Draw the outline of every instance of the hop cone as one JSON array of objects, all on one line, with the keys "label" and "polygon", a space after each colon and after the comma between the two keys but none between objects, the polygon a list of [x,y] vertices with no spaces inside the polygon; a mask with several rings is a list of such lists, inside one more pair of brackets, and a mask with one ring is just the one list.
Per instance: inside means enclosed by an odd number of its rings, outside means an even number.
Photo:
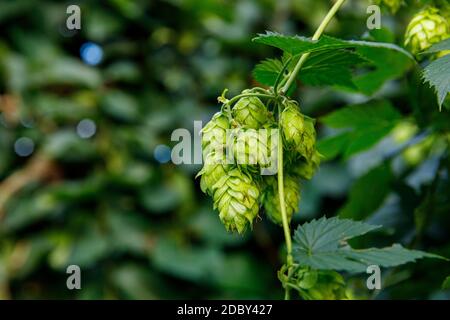
[{"label": "hop cone", "polygon": [[214,208],[218,209],[220,219],[228,231],[236,231],[243,234],[248,225],[252,225],[253,220],[257,216],[259,209],[258,201],[260,193],[257,183],[248,175],[236,169],[232,169],[222,176],[219,180],[213,187],[213,192]]},{"label": "hop cone", "polygon": [[269,113],[267,109],[258,97],[243,97],[237,102],[233,108],[232,114],[237,123],[245,128],[250,129],[258,129],[262,127],[269,119]]},{"label": "hop cone", "polygon": [[269,164],[272,153],[276,152],[275,148],[277,141],[272,141],[273,129],[262,129],[258,130],[250,129],[246,130],[238,129],[233,132],[235,139],[233,146],[233,153],[236,160],[239,165],[259,165],[264,166]]},{"label": "hop cone", "polygon": [[316,150],[313,154],[313,156],[309,159],[304,159],[293,167],[292,172],[297,175],[301,178],[309,180],[312,178],[315,172],[319,166],[321,161],[321,154]]},{"label": "hop cone", "polygon": [[218,111],[202,130],[202,145],[204,164],[202,169],[197,176],[201,176],[200,186],[203,192],[212,195],[212,188],[218,181],[227,172],[229,167],[226,163],[225,148],[226,146],[227,130],[230,126],[227,116]]},{"label": "hop cone", "polygon": [[337,300],[348,299],[347,291],[345,282],[342,276],[338,273],[334,271],[327,271],[319,270],[316,282],[312,288],[303,291],[304,298],[314,300]]},{"label": "hop cone", "polygon": [[305,119],[304,127],[304,131],[303,131],[301,143],[296,146],[296,149],[299,154],[307,159],[311,159],[313,157],[315,149],[316,139],[316,133],[313,120],[307,119]]},{"label": "hop cone", "polygon": [[230,128],[230,124],[227,116],[221,112],[217,112],[213,117],[205,126],[202,131],[202,144],[203,154],[206,155],[215,150],[220,150],[224,148],[226,143],[227,131]]},{"label": "hop cone", "polygon": [[280,117],[280,121],[285,141],[289,146],[296,146],[302,143],[302,138],[305,127],[305,122],[304,117],[294,103],[288,103],[288,105],[282,113]]},{"label": "hop cone", "polygon": [[[269,218],[275,223],[282,225],[282,219],[280,203],[278,192],[278,183],[276,177],[270,176],[272,177],[268,177],[268,186],[265,194],[263,203],[264,205],[265,211]],[[286,175],[284,178],[284,187],[286,210],[287,216],[289,222],[291,219],[293,214],[298,210],[300,199],[300,189],[299,182],[294,176],[290,175]]]},{"label": "hop cone", "polygon": [[315,147],[316,134],[313,121],[305,118],[300,112],[295,104],[290,103],[282,113],[280,119],[284,137],[288,147],[291,151],[292,149],[296,150],[298,154],[308,159],[312,157]]},{"label": "hop cone", "polygon": [[374,3],[383,7],[387,9],[392,13],[395,14],[404,3],[404,1],[402,0],[376,0]]},{"label": "hop cone", "polygon": [[409,24],[406,31],[405,38],[405,46],[409,47],[412,53],[416,54],[427,49],[432,45],[446,39],[450,36],[450,25],[446,18],[440,15],[438,8],[430,7],[415,15]]},{"label": "hop cone", "polygon": [[205,193],[209,195],[213,195],[213,187],[222,177],[226,175],[229,170],[231,166],[226,164],[224,156],[217,156],[213,151],[205,157],[205,163],[202,169],[197,176],[201,176],[200,184],[201,190]]}]

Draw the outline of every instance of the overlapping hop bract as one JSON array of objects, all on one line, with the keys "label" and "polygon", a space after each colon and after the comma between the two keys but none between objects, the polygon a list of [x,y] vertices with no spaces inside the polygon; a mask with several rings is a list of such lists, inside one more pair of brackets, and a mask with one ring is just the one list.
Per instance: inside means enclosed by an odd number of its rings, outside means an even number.
[{"label": "overlapping hop bract", "polygon": [[[278,196],[278,183],[276,177],[267,177],[268,185],[265,192],[263,202],[264,209],[266,214],[273,222],[277,224],[282,225],[282,220],[280,203],[280,199]],[[300,187],[298,179],[295,175],[285,175],[284,180],[285,200],[286,212],[289,220],[291,220],[292,216],[298,210],[300,199]]]},{"label": "overlapping hop bract", "polygon": [[301,295],[304,299],[311,300],[346,300],[351,298],[350,292],[346,285],[343,277],[338,273],[334,271],[320,270],[314,270],[308,267],[298,268],[291,281],[297,282],[294,285],[298,287]]},{"label": "overlapping hop bract", "polygon": [[435,7],[427,7],[416,14],[410,22],[406,30],[405,37],[405,46],[408,47],[413,54],[417,54],[424,51],[433,45],[442,41],[450,37],[450,23],[448,18],[443,11]]},{"label": "overlapping hop bract", "polygon": [[277,175],[261,175],[263,168],[276,167],[276,157],[278,149],[278,142],[282,141],[284,164],[284,189],[286,209],[289,220],[299,208],[300,196],[300,179],[310,179],[320,164],[320,155],[316,149],[316,134],[313,121],[302,114],[297,103],[284,97],[276,97],[263,89],[256,88],[251,90],[245,90],[238,98],[227,100],[223,95],[220,99],[223,103],[222,110],[214,115],[202,130],[202,145],[204,165],[198,175],[201,179],[200,183],[202,191],[212,197],[215,209],[219,210],[219,216],[227,230],[242,233],[250,226],[252,226],[262,207],[270,220],[277,224],[282,225],[282,220]]}]

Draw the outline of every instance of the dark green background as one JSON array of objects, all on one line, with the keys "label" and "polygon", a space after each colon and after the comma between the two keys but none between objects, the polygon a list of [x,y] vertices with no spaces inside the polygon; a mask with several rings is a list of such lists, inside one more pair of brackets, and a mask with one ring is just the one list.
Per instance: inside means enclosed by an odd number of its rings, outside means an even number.
[{"label": "dark green background", "polygon": [[[162,144],[172,146],[170,135],[175,128],[193,129],[193,120],[207,121],[219,108],[216,99],[226,87],[232,95],[256,84],[250,73],[259,60],[279,55],[279,51],[251,42],[252,37],[267,30],[310,36],[328,10],[331,2],[322,0],[239,1],[200,0],[130,1],[122,0],[77,2],[18,0],[0,2],[0,206],[0,299],[47,298],[112,299],[209,298],[282,298],[283,293],[276,277],[283,255],[282,229],[269,223],[263,216],[245,236],[227,234],[212,207],[211,200],[201,193],[195,175],[200,166],[180,166],[159,163],[154,156],[155,147]],[[441,161],[446,173],[436,182],[436,169],[426,161],[434,159],[431,152],[422,152],[407,174],[396,176],[381,200],[376,200],[379,191],[371,184],[358,196],[363,204],[375,199],[374,214],[367,212],[368,220],[388,227],[355,245],[385,246],[397,242],[450,257],[449,229],[450,225],[448,157]],[[295,224],[315,217],[335,215],[345,203],[353,182],[373,166],[373,160],[383,152],[383,144],[348,160],[337,160],[324,164],[313,181],[304,184],[300,214],[295,217]],[[382,291],[378,298],[449,298],[449,292],[440,290],[441,283],[450,273],[449,265],[441,261],[427,260],[388,271],[385,275],[392,286]],[[295,95],[306,114],[319,117],[343,105],[364,101],[363,97],[328,88],[302,87]],[[359,39],[366,31],[366,1],[354,0],[340,12],[326,32],[348,39]],[[400,111],[425,129],[435,120],[437,107],[430,101],[430,110],[413,109],[408,103],[408,82],[404,79],[387,85],[376,95],[390,97]],[[386,35],[388,40],[399,43],[412,10],[405,9],[396,18],[383,14],[383,25],[394,32]],[[104,53],[103,61],[95,67],[88,66],[80,58],[79,48],[88,40],[100,45]],[[82,30],[73,34],[65,30],[66,9],[69,4],[80,4]],[[82,290],[66,290],[66,266],[76,264],[82,268]],[[74,131],[79,121],[86,118],[93,119],[98,127],[92,139],[80,139]],[[34,153],[26,158],[15,155],[14,144],[19,137],[30,137],[35,143]],[[348,276],[356,297],[367,298],[373,294],[365,288],[365,275]],[[423,172],[418,189],[414,189],[407,183],[408,175]],[[426,222],[417,234],[414,216]],[[329,133],[318,125],[319,137]],[[422,215],[415,210],[420,205],[426,206]],[[438,192],[430,187],[435,182]],[[14,183],[21,186],[14,191]]]}]

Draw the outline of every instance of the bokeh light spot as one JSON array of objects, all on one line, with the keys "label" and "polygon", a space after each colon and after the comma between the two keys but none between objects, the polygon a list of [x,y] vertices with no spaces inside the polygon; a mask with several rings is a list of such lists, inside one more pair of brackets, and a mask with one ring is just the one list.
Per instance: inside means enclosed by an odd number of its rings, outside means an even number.
[{"label": "bokeh light spot", "polygon": [[95,65],[99,64],[102,60],[103,56],[103,50],[99,45],[92,42],[87,42],[82,45],[80,49],[80,54],[83,61],[87,64],[91,65]]},{"label": "bokeh light spot", "polygon": [[77,133],[81,138],[86,139],[91,138],[96,132],[96,125],[94,121],[89,119],[82,119],[78,124],[76,129]]},{"label": "bokeh light spot", "polygon": [[154,158],[160,163],[166,163],[170,161],[171,159],[171,148],[165,145],[159,145],[155,148],[154,153]]},{"label": "bokeh light spot", "polygon": [[22,137],[17,140],[16,141],[14,145],[14,149],[17,155],[21,156],[22,157],[26,157],[32,154],[34,150],[34,143],[31,139],[26,137]]}]

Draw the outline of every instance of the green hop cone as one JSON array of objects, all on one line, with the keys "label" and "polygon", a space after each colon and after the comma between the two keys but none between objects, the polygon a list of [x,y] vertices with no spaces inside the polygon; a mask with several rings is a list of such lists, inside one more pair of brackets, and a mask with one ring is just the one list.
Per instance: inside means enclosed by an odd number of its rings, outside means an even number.
[{"label": "green hop cone", "polygon": [[303,133],[305,129],[305,122],[304,117],[299,110],[295,103],[288,102],[286,107],[282,113],[281,112],[280,121],[283,135],[288,147],[295,147],[302,143],[302,139]]},{"label": "green hop cone", "polygon": [[314,121],[308,118],[305,118],[301,113],[295,103],[288,102],[287,106],[281,115],[280,120],[284,137],[288,150],[294,150],[301,156],[307,159],[312,157],[315,149],[316,137],[316,132],[314,126]]},{"label": "green hop cone", "polygon": [[234,142],[232,146],[232,151],[236,161],[240,165],[254,165],[258,164],[258,160],[259,156],[258,151],[259,140],[258,131],[253,129],[244,130],[242,129],[234,129],[233,134]]},{"label": "green hop cone", "polygon": [[219,112],[218,111],[202,130],[202,146],[204,165],[202,169],[197,176],[201,176],[200,186],[202,191],[212,196],[212,188],[228,170],[230,166],[226,164],[226,143],[227,131],[230,127],[228,119],[223,113]]},{"label": "green hop cone", "polygon": [[221,112],[217,112],[213,117],[205,126],[202,130],[202,146],[203,154],[206,155],[214,151],[221,150],[225,148],[227,135],[227,130],[230,129],[230,124],[227,116]]},{"label": "green hop cone", "polygon": [[234,158],[237,164],[244,167],[253,166],[253,167],[258,166],[264,167],[270,164],[271,159],[276,153],[277,139],[274,135],[275,131],[270,128],[266,129],[261,129],[257,130],[251,129],[237,129],[233,130],[232,135],[234,139],[232,147]]},{"label": "green hop cone", "polygon": [[293,168],[291,169],[293,173],[303,179],[310,180],[314,175],[320,164],[322,156],[316,149],[310,159],[303,159],[299,162],[294,164]]},{"label": "green hop cone", "polygon": [[216,156],[215,152],[212,152],[206,156],[204,165],[201,171],[196,175],[201,177],[200,184],[201,190],[205,193],[209,195],[213,195],[213,187],[222,177],[226,175],[229,170],[231,166],[226,164],[224,155]]},{"label": "green hop cone", "polygon": [[[277,224],[282,225],[282,220],[281,209],[278,191],[278,182],[276,177],[271,176],[267,178],[267,183],[268,185],[264,197],[263,204],[267,215],[273,222]],[[286,212],[289,222],[291,219],[293,214],[298,210],[300,201],[300,187],[298,179],[294,176],[290,175],[285,175],[284,180],[284,188],[285,198]]]},{"label": "green hop cone", "polygon": [[242,97],[234,106],[232,112],[233,117],[238,124],[243,127],[249,129],[258,129],[268,122],[270,115],[267,109],[258,97]]},{"label": "green hop cone", "polygon": [[439,10],[434,7],[428,7],[414,16],[407,28],[405,35],[405,45],[410,49],[413,54],[417,54],[427,49],[434,44],[442,41],[450,37],[450,24],[446,18],[439,14]]},{"label": "green hop cone", "polygon": [[219,180],[213,187],[213,192],[214,208],[218,209],[220,219],[228,231],[236,231],[243,234],[249,224],[251,226],[259,211],[259,205],[258,201],[260,192],[257,184],[252,177],[242,172],[235,168],[229,171],[219,179]]},{"label": "green hop cone", "polygon": [[404,3],[404,1],[402,0],[375,0],[374,3],[388,10],[393,14],[395,14],[400,8]]},{"label": "green hop cone", "polygon": [[349,299],[346,286],[345,281],[342,276],[338,273],[334,271],[330,271],[318,270],[316,278],[314,283],[311,288],[302,291],[302,295],[304,299],[313,300],[336,300]]},{"label": "green hop cone", "polygon": [[302,136],[301,143],[296,146],[296,149],[298,153],[302,156],[307,159],[311,159],[313,156],[315,151],[316,139],[316,131],[314,125],[314,120],[307,118],[306,117],[304,124],[304,130]]}]

